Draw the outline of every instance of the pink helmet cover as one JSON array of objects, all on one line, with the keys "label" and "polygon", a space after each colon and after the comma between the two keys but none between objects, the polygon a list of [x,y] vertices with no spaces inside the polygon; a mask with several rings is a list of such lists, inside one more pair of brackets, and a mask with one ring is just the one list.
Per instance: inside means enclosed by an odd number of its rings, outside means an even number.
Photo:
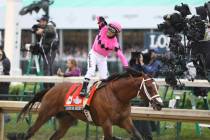
[{"label": "pink helmet cover", "polygon": [[117,22],[113,21],[109,23],[109,27],[110,26],[116,30],[117,30],[118,33],[121,32],[122,28],[121,24]]}]

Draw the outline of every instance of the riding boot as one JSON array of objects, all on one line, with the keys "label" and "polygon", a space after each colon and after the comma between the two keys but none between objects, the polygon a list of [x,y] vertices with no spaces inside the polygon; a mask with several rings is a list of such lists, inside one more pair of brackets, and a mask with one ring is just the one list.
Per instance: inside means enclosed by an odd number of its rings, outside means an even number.
[{"label": "riding boot", "polygon": [[83,83],[83,86],[79,96],[82,97],[86,97],[88,95],[87,90],[87,89],[90,79],[86,78],[85,79]]}]

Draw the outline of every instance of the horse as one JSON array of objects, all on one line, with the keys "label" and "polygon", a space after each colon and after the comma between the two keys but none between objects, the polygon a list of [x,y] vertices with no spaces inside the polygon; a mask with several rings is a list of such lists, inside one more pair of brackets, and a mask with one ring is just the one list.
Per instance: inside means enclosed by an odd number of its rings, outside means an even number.
[{"label": "horse", "polygon": [[[112,125],[116,125],[124,129],[131,135],[132,139],[137,140],[143,140],[142,137],[134,126],[130,115],[131,113],[131,106],[130,101],[134,98],[139,96],[146,100],[150,103],[154,110],[162,110],[163,103],[158,93],[158,88],[154,80],[149,76],[142,73],[135,73],[125,72],[124,74],[120,74],[117,76],[109,78],[105,81],[105,85],[100,88],[96,90],[91,102],[90,107],[90,113],[93,119],[93,123],[97,126],[101,126],[104,134],[104,140],[119,140],[119,138],[112,136]],[[24,140],[27,140],[33,136],[44,123],[48,121],[51,117],[55,116],[59,123],[59,128],[55,132],[50,138],[50,140],[60,140],[64,136],[67,131],[78,119],[83,121],[88,122],[87,118],[82,111],[66,111],[64,108],[65,97],[68,90],[72,83],[60,83],[49,89],[40,92],[36,94],[32,100],[27,103],[20,113],[17,120],[18,121],[26,115],[32,108],[36,102],[40,102],[40,106],[38,110],[38,116],[35,122],[28,130],[24,137]]]}]

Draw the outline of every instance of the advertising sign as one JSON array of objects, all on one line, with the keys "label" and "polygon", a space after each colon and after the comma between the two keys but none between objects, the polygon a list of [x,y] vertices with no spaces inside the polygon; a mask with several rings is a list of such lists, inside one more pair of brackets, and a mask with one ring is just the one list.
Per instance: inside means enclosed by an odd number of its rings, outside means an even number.
[{"label": "advertising sign", "polygon": [[164,33],[156,32],[145,32],[144,37],[144,48],[147,49],[158,49],[162,51],[164,51],[168,50],[169,42],[170,42],[170,38],[163,34]]}]

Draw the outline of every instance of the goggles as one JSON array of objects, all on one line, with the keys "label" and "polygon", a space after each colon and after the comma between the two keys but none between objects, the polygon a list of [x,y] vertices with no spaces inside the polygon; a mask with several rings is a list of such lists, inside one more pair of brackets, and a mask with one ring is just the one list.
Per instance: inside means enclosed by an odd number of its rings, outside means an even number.
[{"label": "goggles", "polygon": [[114,28],[109,26],[108,29],[109,31],[113,33],[117,33],[117,32]]}]

